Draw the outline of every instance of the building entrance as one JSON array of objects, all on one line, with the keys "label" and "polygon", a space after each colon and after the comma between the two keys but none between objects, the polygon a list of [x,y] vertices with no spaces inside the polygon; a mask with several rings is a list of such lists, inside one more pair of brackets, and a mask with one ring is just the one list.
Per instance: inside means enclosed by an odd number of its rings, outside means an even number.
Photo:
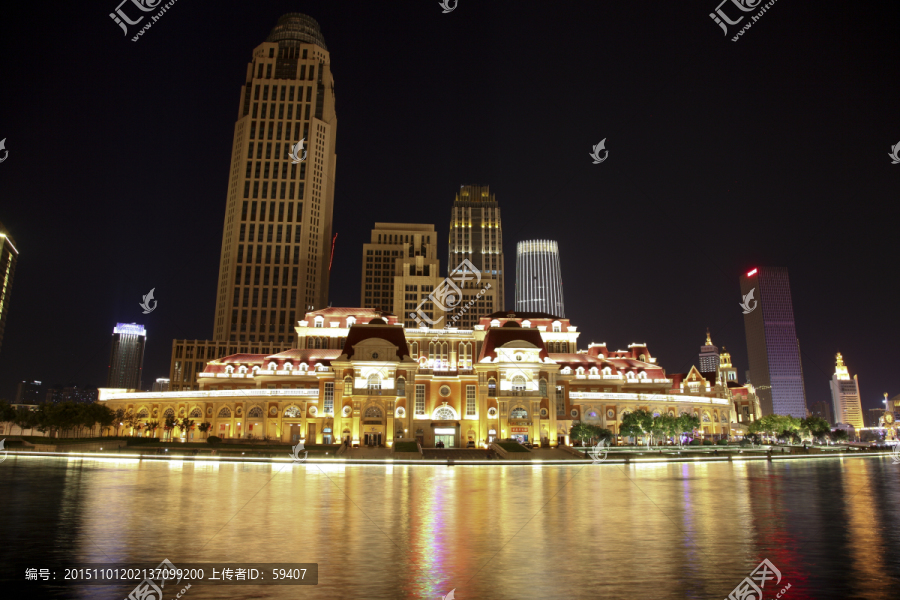
[{"label": "building entrance", "polygon": [[435,447],[440,447],[440,443],[443,443],[443,448],[450,448],[454,447],[454,435],[435,435]]},{"label": "building entrance", "polygon": [[382,433],[365,433],[364,436],[364,445],[371,445],[380,446],[382,443]]}]

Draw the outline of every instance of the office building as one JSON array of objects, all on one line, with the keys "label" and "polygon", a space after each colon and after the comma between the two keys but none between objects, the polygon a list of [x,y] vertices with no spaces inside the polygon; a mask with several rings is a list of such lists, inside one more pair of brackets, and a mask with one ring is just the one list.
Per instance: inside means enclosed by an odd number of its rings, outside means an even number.
[{"label": "office building", "polygon": [[516,267],[515,308],[516,312],[541,312],[561,318],[565,316],[560,260],[557,242],[549,240],[532,240],[517,242]]},{"label": "office building", "polygon": [[56,404],[64,402],[72,402],[89,404],[97,401],[98,397],[98,389],[93,387],[70,384],[64,385],[54,385],[47,390],[45,397],[45,402],[49,404]]},{"label": "office building", "polygon": [[[327,307],[332,246],[332,215],[334,192],[336,126],[334,88],[329,54],[317,21],[303,14],[291,13],[282,16],[264,43],[254,49],[239,96],[228,183],[214,325],[215,342],[265,342],[292,345],[297,317],[310,308]],[[293,146],[305,139],[302,151],[291,156]]]},{"label": "office building", "polygon": [[402,316],[406,327],[417,327],[417,321],[422,321],[426,327],[444,328],[444,311],[429,298],[430,294],[438,289],[443,279],[440,274],[440,264],[437,254],[437,235],[433,225],[418,224],[376,223],[371,235],[371,241],[363,246],[362,260],[361,307],[380,310],[384,312]]},{"label": "office building", "polygon": [[151,392],[168,392],[170,385],[170,380],[167,378],[157,378],[153,384]]},{"label": "office building", "polygon": [[803,418],[807,416],[800,353],[796,334],[787,268],[759,267],[740,277],[741,294],[745,300],[744,319],[750,369],[750,377],[760,401],[763,415],[778,414]]},{"label": "office building", "polygon": [[114,329],[111,349],[106,388],[141,389],[142,364],[146,339],[146,329],[141,325],[135,324],[118,323]]},{"label": "office building", "polygon": [[24,405],[29,405],[40,404],[44,399],[44,391],[41,381],[22,381],[17,384],[17,388],[15,400],[15,404]]},{"label": "office building", "polygon": [[860,395],[857,376],[850,377],[848,368],[844,364],[842,356],[839,352],[836,356],[836,370],[830,382],[833,412],[835,422],[853,426],[857,430],[864,427],[864,422],[860,399]]},{"label": "office building", "polygon": [[830,424],[834,424],[833,415],[831,408],[831,403],[823,400],[813,402],[809,410],[810,416],[816,416],[825,420]]},{"label": "office building", "polygon": [[18,251],[12,237],[0,222],[0,350],[2,350],[2,345],[9,309],[14,274],[18,256]]},{"label": "office building", "polygon": [[701,373],[717,373],[720,366],[720,359],[718,349],[712,342],[709,330],[707,328],[706,343],[701,348],[699,356],[699,369]]},{"label": "office building", "polygon": [[[449,251],[447,268],[448,278],[455,280],[462,296],[444,304],[449,318],[458,327],[471,329],[478,323],[481,316],[505,310],[505,277],[502,242],[501,212],[495,196],[490,193],[489,186],[461,186],[452,207],[448,241]],[[455,291],[441,297],[448,298],[459,294]],[[473,278],[471,271],[478,271]]]}]

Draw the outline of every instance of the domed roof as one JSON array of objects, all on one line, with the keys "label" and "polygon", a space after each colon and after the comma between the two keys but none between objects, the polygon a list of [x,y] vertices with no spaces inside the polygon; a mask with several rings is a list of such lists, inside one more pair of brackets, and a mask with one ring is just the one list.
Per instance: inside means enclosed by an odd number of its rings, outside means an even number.
[{"label": "domed roof", "polygon": [[389,323],[383,319],[379,317],[376,317],[368,322],[369,325],[386,325]]},{"label": "domed roof", "polygon": [[514,321],[510,320],[512,321],[507,321],[502,327],[506,328],[509,327],[521,327],[518,322]]},{"label": "domed roof", "polygon": [[279,18],[277,24],[267,38],[266,42],[277,42],[282,46],[296,46],[293,42],[310,43],[315,44],[327,50],[318,22],[307,15],[300,13],[287,13]]}]

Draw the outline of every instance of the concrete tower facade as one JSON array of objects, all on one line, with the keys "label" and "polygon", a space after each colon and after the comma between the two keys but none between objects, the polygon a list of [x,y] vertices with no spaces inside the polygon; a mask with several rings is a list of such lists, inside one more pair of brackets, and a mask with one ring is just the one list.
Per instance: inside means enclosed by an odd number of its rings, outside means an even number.
[{"label": "concrete tower facade", "polygon": [[[469,281],[462,290],[462,300],[448,310],[448,314],[458,317],[455,322],[457,327],[470,328],[477,324],[479,317],[505,309],[505,278],[500,209],[495,196],[490,193],[489,186],[461,186],[452,207],[449,234],[448,274],[453,274],[466,259],[480,272],[481,282]],[[473,301],[473,307],[464,312],[462,307]],[[480,292],[490,284],[486,292]]]},{"label": "concrete tower facade", "polygon": [[720,365],[720,359],[718,349],[712,342],[709,330],[707,329],[706,343],[701,348],[699,356],[699,372],[706,373],[717,372]]},{"label": "concrete tower facade", "polygon": [[517,243],[516,269],[515,308],[516,312],[543,312],[559,317],[565,317],[560,261],[557,242],[549,240],[530,240]]},{"label": "concrete tower facade", "polygon": [[143,325],[119,323],[114,328],[106,388],[114,388],[140,390],[141,386],[142,365],[146,338],[146,331]]},{"label": "concrete tower facade", "polygon": [[836,424],[841,423],[851,425],[858,430],[864,426],[864,422],[857,376],[850,377],[848,369],[844,364],[842,356],[839,352],[836,356],[836,370],[830,383],[834,419]]},{"label": "concrete tower facade", "polygon": [[741,292],[744,299],[744,319],[751,379],[759,398],[763,415],[778,414],[803,418],[807,416],[800,352],[795,327],[787,268],[759,267],[740,277]]},{"label": "concrete tower facade", "polygon": [[[297,317],[312,307],[327,307],[332,243],[332,220],[334,189],[336,125],[334,87],[329,54],[317,22],[304,14],[290,13],[282,16],[264,43],[254,50],[239,97],[226,204],[213,335],[216,342],[262,342],[291,345]],[[303,140],[302,150],[294,147]]]}]

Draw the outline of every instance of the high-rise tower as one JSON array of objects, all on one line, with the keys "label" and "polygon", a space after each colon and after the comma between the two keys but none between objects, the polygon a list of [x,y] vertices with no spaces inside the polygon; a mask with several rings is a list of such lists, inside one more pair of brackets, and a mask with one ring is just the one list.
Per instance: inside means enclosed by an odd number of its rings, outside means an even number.
[{"label": "high-rise tower", "polygon": [[720,359],[718,349],[712,342],[708,328],[706,342],[701,348],[699,356],[699,372],[704,373],[717,372],[720,364]]},{"label": "high-rise tower", "polygon": [[10,300],[13,278],[18,255],[18,251],[12,239],[0,222],[0,347],[2,347],[2,342],[6,323]]},{"label": "high-rise tower", "polygon": [[833,412],[835,423],[849,424],[858,429],[864,426],[863,412],[861,408],[860,395],[858,384],[858,376],[850,377],[848,369],[844,364],[842,356],[839,352],[836,356],[836,370],[830,383],[832,396]]},{"label": "high-rise tower", "polygon": [[[503,260],[501,218],[500,211],[495,195],[490,194],[489,186],[461,186],[452,207],[449,236],[449,253],[447,269],[448,274],[453,274],[466,259],[480,272],[481,280],[478,284],[475,280],[468,281],[462,291],[463,297],[457,306],[448,311],[448,318],[452,315],[458,317],[455,321],[457,327],[469,328],[478,323],[478,317],[505,309],[504,265]],[[473,307],[463,310],[468,302],[474,302]],[[490,283],[486,293],[478,294]]]},{"label": "high-rise tower", "polygon": [[146,331],[143,325],[118,323],[114,329],[107,382],[107,388],[116,388],[140,390],[143,358],[146,338]]},{"label": "high-rise tower", "polygon": [[744,319],[751,379],[759,397],[763,415],[780,414],[803,418],[807,415],[800,355],[794,320],[787,268],[759,267],[740,277],[741,292],[745,300]]},{"label": "high-rise tower", "polygon": [[560,261],[557,242],[549,240],[532,240],[517,242],[516,267],[515,308],[516,312],[544,312],[561,318],[565,318]]},{"label": "high-rise tower", "polygon": [[[257,47],[247,68],[246,82],[241,89],[232,151],[221,254],[213,338],[218,342],[263,342],[286,345],[293,342],[295,321],[310,307],[327,307],[332,243],[332,214],[334,190],[336,125],[334,91],[329,54],[317,21],[303,14],[291,13],[282,16],[264,43]],[[291,155],[293,147],[304,139],[303,149]]]}]

